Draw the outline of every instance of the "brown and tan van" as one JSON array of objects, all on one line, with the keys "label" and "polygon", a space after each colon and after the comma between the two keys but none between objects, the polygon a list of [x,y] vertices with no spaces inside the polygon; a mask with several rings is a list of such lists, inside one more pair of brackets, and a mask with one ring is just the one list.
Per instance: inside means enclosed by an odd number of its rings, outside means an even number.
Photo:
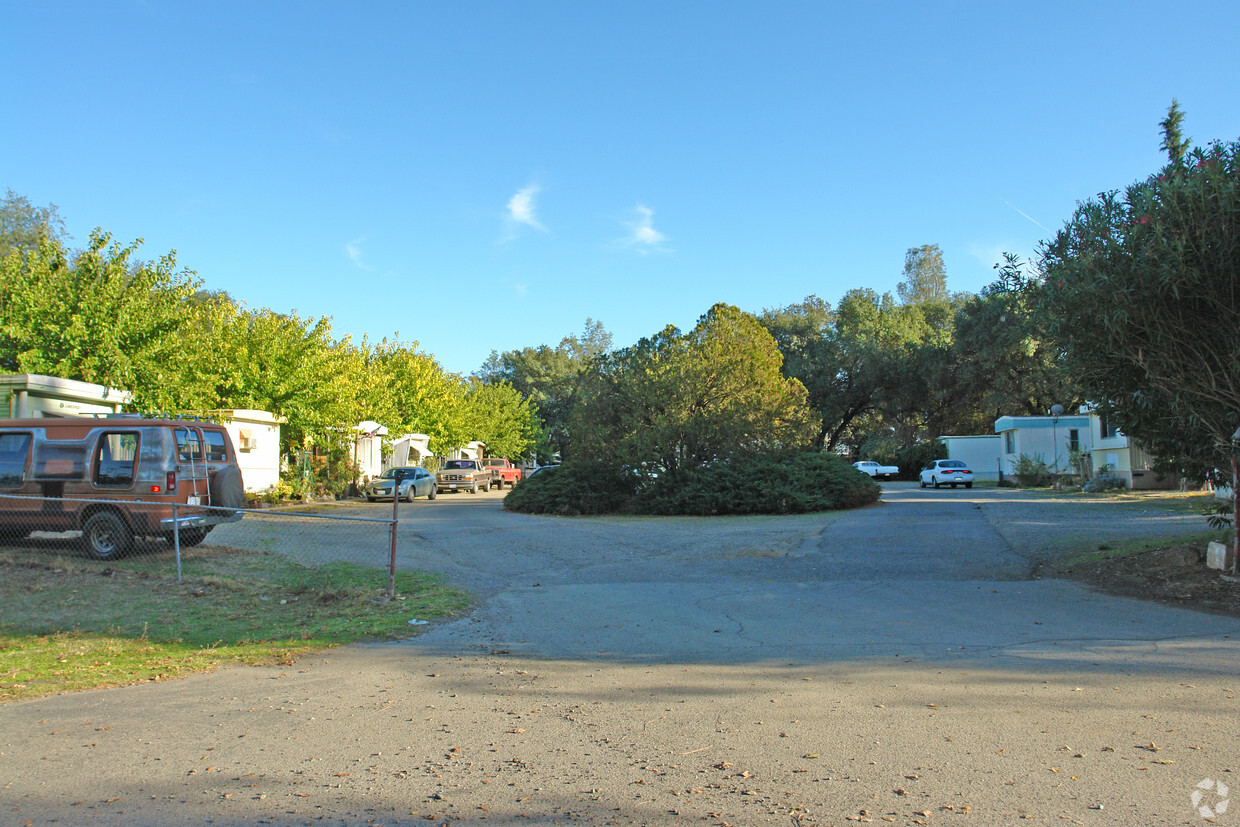
[{"label": "brown and tan van", "polygon": [[223,426],[206,422],[115,415],[96,419],[0,419],[0,535],[27,536],[31,531],[81,531],[87,553],[98,559],[113,559],[129,550],[135,537],[163,537],[187,547],[201,542],[216,524],[241,520],[245,495],[232,441]]}]

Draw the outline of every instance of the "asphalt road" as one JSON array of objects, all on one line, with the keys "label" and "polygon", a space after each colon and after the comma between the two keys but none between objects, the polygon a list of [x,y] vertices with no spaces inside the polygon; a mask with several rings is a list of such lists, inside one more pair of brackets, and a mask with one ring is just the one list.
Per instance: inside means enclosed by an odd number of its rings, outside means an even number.
[{"label": "asphalt road", "polygon": [[[458,495],[401,506],[400,563],[435,569],[478,594],[479,606],[467,616],[430,627],[406,643],[344,648],[282,668],[229,670],[176,682],[50,698],[0,707],[0,823],[160,824],[186,820],[213,823],[694,824],[1005,823],[1029,818],[1095,824],[1203,824],[1201,806],[1228,824],[1219,784],[1240,779],[1240,736],[1235,725],[1240,684],[1240,624],[1237,620],[1091,592],[1077,583],[1031,578],[1036,563],[1093,542],[1198,529],[1202,520],[1157,500],[1093,503],[990,489],[924,491],[899,483],[886,485],[883,505],[845,514],[733,519],[556,519],[502,513],[499,494]],[[378,505],[348,508],[349,513],[381,515]]]}]

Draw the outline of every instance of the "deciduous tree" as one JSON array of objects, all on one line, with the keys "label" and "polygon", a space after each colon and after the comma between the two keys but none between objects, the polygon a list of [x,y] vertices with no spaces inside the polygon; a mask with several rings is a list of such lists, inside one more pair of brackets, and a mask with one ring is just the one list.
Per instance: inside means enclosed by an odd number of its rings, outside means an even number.
[{"label": "deciduous tree", "polygon": [[475,381],[469,384],[464,397],[465,419],[472,437],[485,443],[487,456],[508,458],[516,461],[529,455],[536,450],[546,438],[536,408],[531,401],[507,383],[486,383]]},{"label": "deciduous tree", "polygon": [[692,331],[683,334],[671,326],[651,338],[596,360],[584,379],[581,398],[573,411],[571,459],[601,460],[675,475],[683,468],[700,467],[718,459],[781,448],[790,449],[810,446],[814,427],[801,382],[781,375],[782,357],[773,338],[754,317],[728,305],[718,304],[702,317]]},{"label": "deciduous tree", "polygon": [[44,207],[35,207],[28,198],[8,189],[0,204],[0,257],[6,256],[11,249],[34,250],[42,235],[63,243],[68,238],[64,224],[54,203]]},{"label": "deciduous tree", "polygon": [[886,406],[905,391],[901,384],[909,373],[914,348],[925,338],[923,316],[916,307],[896,305],[889,294],[880,295],[870,289],[853,289],[844,295],[835,309],[814,295],[803,302],[763,313],[762,322],[772,334],[784,356],[784,374],[799,380],[807,390],[807,400],[817,417],[816,445],[833,451],[852,437],[877,429]]},{"label": "deciduous tree", "polygon": [[157,411],[176,410],[185,396],[182,382],[193,356],[185,351],[178,335],[186,317],[189,299],[199,284],[192,271],[177,269],[174,252],[152,263],[137,263],[134,258],[141,241],[121,247],[108,234],[95,230],[87,247],[71,260],[60,240],[42,233],[30,248],[14,247],[0,261],[0,369],[11,372],[40,373],[133,390],[136,408]]},{"label": "deciduous tree", "polygon": [[487,383],[508,383],[533,403],[543,423],[547,438],[541,459],[550,460],[553,453],[564,453],[570,441],[570,413],[574,405],[582,376],[594,360],[609,352],[612,346],[612,337],[600,322],[587,318],[582,335],[565,336],[555,348],[545,345],[500,353],[493,352],[475,376]]},{"label": "deciduous tree", "polygon": [[1060,359],[1058,350],[1043,334],[1030,304],[1030,294],[1025,288],[1032,275],[1018,257],[1008,254],[1001,265],[996,265],[998,278],[965,304],[957,316],[952,357],[958,367],[959,393],[970,401],[990,427],[1000,415],[1043,415],[1057,403],[1072,411],[1086,401]]},{"label": "deciduous tree", "polygon": [[935,302],[942,303],[948,302],[951,297],[947,290],[946,271],[941,249],[937,244],[929,244],[906,250],[903,273],[904,279],[897,287],[897,293],[903,304],[918,304]]}]

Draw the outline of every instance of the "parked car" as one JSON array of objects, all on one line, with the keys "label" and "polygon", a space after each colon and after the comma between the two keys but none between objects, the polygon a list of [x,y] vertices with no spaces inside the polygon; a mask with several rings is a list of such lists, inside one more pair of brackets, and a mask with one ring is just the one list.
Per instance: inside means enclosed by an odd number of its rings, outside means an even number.
[{"label": "parked car", "polygon": [[532,477],[540,473],[551,471],[560,467],[558,464],[552,464],[548,465],[540,466],[531,470],[527,476],[527,478]]},{"label": "parked car", "polygon": [[920,487],[924,488],[931,484],[936,489],[945,484],[954,489],[958,485],[962,485],[966,488],[971,488],[973,484],[973,473],[962,460],[940,459],[933,462],[920,472]]},{"label": "parked car", "polygon": [[391,500],[393,496],[393,486],[399,484],[398,497],[411,502],[417,497],[424,496],[429,500],[434,500],[437,494],[436,477],[423,467],[391,467],[367,484],[363,492],[369,502],[380,500]]},{"label": "parked car", "polygon": [[890,479],[895,477],[899,474],[899,470],[898,466],[883,465],[871,460],[866,460],[853,463],[852,466],[874,478],[880,477]]},{"label": "parked car", "polygon": [[0,534],[23,537],[33,531],[81,531],[86,552],[95,559],[110,560],[129,552],[135,537],[162,537],[183,547],[199,544],[216,525],[242,520],[245,501],[242,477],[230,436],[222,425],[194,420],[148,419],[135,415],[117,414],[98,419],[50,418],[0,420]]},{"label": "parked car", "polygon": [[437,475],[437,489],[447,492],[466,490],[476,494],[480,491],[489,492],[492,486],[492,473],[490,469],[484,468],[478,459],[447,459]]}]

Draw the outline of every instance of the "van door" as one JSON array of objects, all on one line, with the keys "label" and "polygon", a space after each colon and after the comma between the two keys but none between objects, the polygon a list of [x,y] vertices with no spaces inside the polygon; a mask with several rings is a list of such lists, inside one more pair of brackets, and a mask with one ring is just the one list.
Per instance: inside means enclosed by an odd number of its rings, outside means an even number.
[{"label": "van door", "polygon": [[207,449],[201,429],[190,425],[179,425],[174,429],[176,441],[177,461],[176,472],[178,501],[193,505],[206,504],[209,474],[207,463]]},{"label": "van door", "polygon": [[37,500],[18,499],[23,495],[29,496],[31,492],[25,490],[33,440],[33,434],[29,432],[0,432],[0,521],[7,526],[22,522],[21,515],[38,510],[39,504]]}]

